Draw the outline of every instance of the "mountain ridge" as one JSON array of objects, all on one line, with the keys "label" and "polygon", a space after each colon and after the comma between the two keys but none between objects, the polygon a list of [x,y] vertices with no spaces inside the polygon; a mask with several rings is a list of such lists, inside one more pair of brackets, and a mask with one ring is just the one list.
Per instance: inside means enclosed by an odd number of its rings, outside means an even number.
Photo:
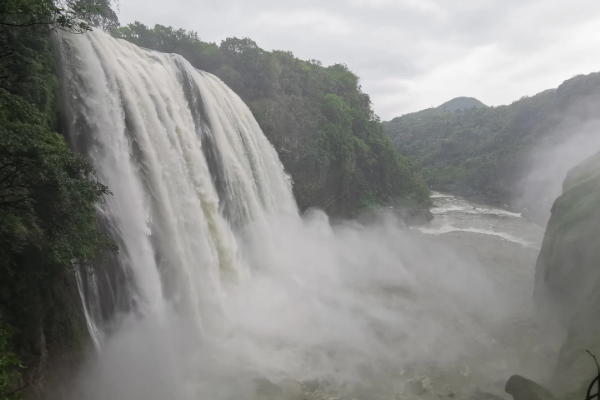
[{"label": "mountain ridge", "polygon": [[460,96],[447,101],[436,107],[432,107],[425,109],[405,114],[393,118],[389,121],[383,121],[383,125],[397,121],[402,118],[409,116],[417,116],[436,115],[470,109],[475,108],[486,108],[487,106],[476,98]]},{"label": "mountain ridge", "polygon": [[385,132],[389,135],[400,154],[408,158],[422,175],[430,188],[509,207],[522,212],[541,224],[545,224],[548,218],[552,200],[560,194],[562,180],[568,170],[600,147],[600,137],[594,134],[600,126],[597,110],[600,104],[600,72],[587,75],[579,75],[565,81],[558,88],[546,90],[530,97],[525,96],[509,105],[458,110],[453,112],[439,112],[435,109],[429,109],[395,118],[383,124]]},{"label": "mountain ridge", "polygon": [[488,107],[484,103],[477,99],[472,97],[466,97],[460,96],[462,97],[457,97],[450,100],[435,108],[439,110],[452,111],[461,110],[473,108],[473,107],[477,108]]}]

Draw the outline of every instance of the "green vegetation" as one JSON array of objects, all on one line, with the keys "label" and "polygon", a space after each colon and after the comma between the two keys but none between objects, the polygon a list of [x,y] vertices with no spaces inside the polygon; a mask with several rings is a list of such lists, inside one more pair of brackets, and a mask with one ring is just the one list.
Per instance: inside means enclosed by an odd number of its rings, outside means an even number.
[{"label": "green vegetation", "polygon": [[152,29],[138,22],[112,31],[114,36],[154,50],[180,54],[196,68],[216,74],[246,102],[269,140],[275,147],[286,169],[293,179],[295,196],[301,208],[320,207],[332,214],[346,215],[388,203],[408,204],[416,210],[429,204],[429,192],[408,160],[397,153],[372,110],[369,96],[361,91],[358,78],[344,65],[338,64],[324,68],[317,60],[303,61],[284,51],[265,51],[250,39],[228,38],[219,44],[202,42],[194,32],[157,25]]},{"label": "green vegetation", "polygon": [[500,204],[509,204],[510,200],[521,196],[518,183],[524,178],[531,165],[530,155],[533,148],[559,140],[560,136],[576,133],[583,123],[597,117],[596,107],[600,98],[600,73],[578,76],[566,81],[555,90],[548,90],[531,97],[526,97],[507,106],[471,108],[453,111],[445,110],[440,107],[402,116],[384,123],[384,130],[392,139],[397,150],[412,161],[431,188],[471,197],[477,197]]},{"label": "green vegetation", "polygon": [[17,382],[20,377],[19,368],[22,368],[19,359],[15,354],[8,350],[9,332],[3,329],[0,329],[0,399],[5,400],[14,400],[19,399],[19,395],[15,389],[15,382]]},{"label": "green vegetation", "polygon": [[109,0],[86,0],[60,3],[49,0],[5,0],[0,5],[0,399],[19,398],[21,389],[26,389],[47,366],[53,351],[77,347],[84,331],[77,320],[77,312],[70,307],[72,296],[68,289],[74,266],[90,264],[105,252],[114,248],[113,242],[98,230],[94,206],[109,190],[95,179],[93,168],[81,157],[73,153],[55,127],[55,91],[58,85],[54,70],[54,60],[51,50],[51,31],[59,29],[80,33],[90,30],[92,25],[115,26]]},{"label": "green vegetation", "polygon": [[468,97],[458,97],[446,102],[439,106],[434,109],[443,112],[450,112],[460,110],[465,110],[474,108],[478,108],[487,107],[482,102],[474,98]]}]

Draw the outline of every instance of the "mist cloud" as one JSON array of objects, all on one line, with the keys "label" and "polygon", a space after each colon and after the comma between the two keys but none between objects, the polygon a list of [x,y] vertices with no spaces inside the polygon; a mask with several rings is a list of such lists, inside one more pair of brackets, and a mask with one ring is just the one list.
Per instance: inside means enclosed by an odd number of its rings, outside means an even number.
[{"label": "mist cloud", "polygon": [[[143,317],[129,316],[105,343],[100,358],[90,361],[73,398],[128,400],[178,398],[251,399],[257,381],[264,379],[280,385],[287,380],[298,382],[314,379],[329,381],[353,399],[359,386],[373,384],[367,393],[387,397],[396,391],[402,399],[410,394],[410,380],[427,375],[428,399],[453,391],[460,394],[505,377],[521,365],[520,358],[505,352],[499,342],[504,325],[515,318],[509,306],[519,295],[518,285],[498,287],[492,278],[492,271],[472,258],[415,231],[407,231],[393,215],[384,215],[367,226],[350,221],[332,227],[323,211],[312,211],[301,220],[295,218],[271,220],[269,238],[248,235],[241,248],[253,274],[223,293],[220,310],[215,310],[209,325],[205,318],[201,334],[191,319],[170,302],[164,310]],[[463,377],[460,371],[471,371]],[[248,232],[256,232],[251,225]]]}]

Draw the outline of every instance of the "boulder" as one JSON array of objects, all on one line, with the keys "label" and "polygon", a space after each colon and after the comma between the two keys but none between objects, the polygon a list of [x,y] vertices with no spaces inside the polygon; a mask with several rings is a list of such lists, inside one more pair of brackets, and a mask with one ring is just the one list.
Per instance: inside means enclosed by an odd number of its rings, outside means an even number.
[{"label": "boulder", "polygon": [[519,375],[514,375],[510,377],[505,386],[505,391],[513,396],[513,400],[556,400],[552,393],[545,388],[535,382],[523,377]]}]

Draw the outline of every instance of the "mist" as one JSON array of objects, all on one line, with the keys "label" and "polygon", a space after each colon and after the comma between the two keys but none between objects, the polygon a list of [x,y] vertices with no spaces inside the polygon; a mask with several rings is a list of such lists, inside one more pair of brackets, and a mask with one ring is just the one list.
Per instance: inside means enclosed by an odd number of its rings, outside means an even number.
[{"label": "mist", "polygon": [[600,100],[592,93],[578,100],[561,113],[558,120],[550,128],[527,155],[528,165],[524,177],[518,184],[517,192],[519,193],[513,204],[526,209],[526,215],[532,216],[535,221],[545,226],[550,216],[550,211],[553,203],[561,195],[563,188],[563,182],[569,171],[600,150],[600,120],[597,116],[597,111],[600,106]]},{"label": "mist", "polygon": [[[516,315],[514,305],[516,290],[496,285],[490,270],[472,258],[407,227],[392,214],[383,214],[367,225],[347,221],[332,226],[324,212],[312,210],[301,219],[277,218],[269,222],[271,233],[268,238],[249,238],[241,243],[241,253],[251,273],[240,281],[224,286],[219,307],[199,328],[172,301],[160,312],[125,318],[117,331],[102,347],[101,352],[89,367],[76,395],[89,399],[244,398],[260,397],[265,385],[273,385],[281,396],[320,390],[330,395],[352,398],[362,393],[371,397],[412,396],[416,390],[429,399],[454,393],[466,396],[478,387],[497,392],[502,388],[493,384],[522,369],[522,361],[518,355],[507,350],[502,338],[512,321],[527,314]],[[521,355],[525,361],[533,356]],[[307,382],[315,386],[307,390]]]}]

